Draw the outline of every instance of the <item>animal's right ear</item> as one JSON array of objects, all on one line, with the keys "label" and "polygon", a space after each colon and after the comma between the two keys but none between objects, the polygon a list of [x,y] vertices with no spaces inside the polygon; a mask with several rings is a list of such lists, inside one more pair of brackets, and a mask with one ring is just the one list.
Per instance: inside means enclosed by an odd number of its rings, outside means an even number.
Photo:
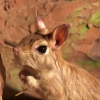
[{"label": "animal's right ear", "polygon": [[69,23],[68,24],[64,24],[60,26],[57,27],[53,32],[51,38],[51,42],[52,40],[51,45],[53,49],[59,48],[64,44],[67,39],[69,35],[69,31],[72,25]]}]

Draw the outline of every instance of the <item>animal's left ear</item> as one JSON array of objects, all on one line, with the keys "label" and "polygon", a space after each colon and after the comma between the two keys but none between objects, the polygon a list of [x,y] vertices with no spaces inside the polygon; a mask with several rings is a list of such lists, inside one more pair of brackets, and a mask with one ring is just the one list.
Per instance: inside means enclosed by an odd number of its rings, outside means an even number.
[{"label": "animal's left ear", "polygon": [[69,23],[68,24],[64,24],[60,26],[59,26],[53,31],[51,39],[52,39],[53,43],[53,49],[56,48],[54,49],[59,48],[65,43],[65,42],[67,39],[69,35],[69,29],[70,29],[72,25]]}]

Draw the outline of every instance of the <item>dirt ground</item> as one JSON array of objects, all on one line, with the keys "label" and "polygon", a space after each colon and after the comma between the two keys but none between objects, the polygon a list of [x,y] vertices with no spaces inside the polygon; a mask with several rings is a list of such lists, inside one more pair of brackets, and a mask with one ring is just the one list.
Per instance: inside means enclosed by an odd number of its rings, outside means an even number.
[{"label": "dirt ground", "polygon": [[19,43],[21,39],[30,34],[34,33],[36,30],[35,12],[34,11],[35,7],[38,7],[39,13],[50,32],[56,27],[64,23],[72,23],[72,28],[70,32],[69,38],[66,42],[66,43],[62,48],[62,55],[64,59],[70,62],[72,62],[82,67],[92,74],[94,76],[99,79],[100,79],[100,0],[0,0],[0,48],[0,52],[3,65],[5,67],[6,73],[6,84],[4,88],[3,99],[4,100],[22,100],[20,99],[29,100],[39,100],[35,98],[34,98],[33,94],[29,91],[19,96],[15,97],[15,94],[22,90],[23,85],[18,76],[18,74],[21,69],[21,65],[17,64],[14,58],[12,47],[8,45],[10,44],[5,43],[5,41],[8,41],[12,43]]}]

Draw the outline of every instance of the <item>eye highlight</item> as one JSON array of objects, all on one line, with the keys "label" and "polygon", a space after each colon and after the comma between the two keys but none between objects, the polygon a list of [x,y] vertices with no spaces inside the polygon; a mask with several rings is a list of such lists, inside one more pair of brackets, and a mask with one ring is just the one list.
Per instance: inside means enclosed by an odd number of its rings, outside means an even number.
[{"label": "eye highlight", "polygon": [[47,46],[43,45],[40,46],[36,49],[41,53],[45,53],[47,49]]}]

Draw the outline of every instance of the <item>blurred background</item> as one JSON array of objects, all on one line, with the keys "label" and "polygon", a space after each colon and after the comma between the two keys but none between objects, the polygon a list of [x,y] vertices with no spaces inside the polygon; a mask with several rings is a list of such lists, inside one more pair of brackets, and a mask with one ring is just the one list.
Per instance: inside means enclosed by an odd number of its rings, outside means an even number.
[{"label": "blurred background", "polygon": [[2,62],[5,68],[6,72],[6,85],[4,89],[3,100],[18,100],[22,99],[27,100],[38,100],[32,97],[34,95],[38,97],[37,94],[31,92],[31,90],[29,91],[25,91],[25,94],[15,97],[15,94],[22,90],[24,85],[23,84],[20,80],[18,76],[18,74],[20,71],[22,67],[18,64],[14,58],[12,47],[6,44],[5,45],[4,39],[5,41],[9,41],[12,43],[19,43],[23,38],[29,34],[36,32],[35,7],[38,7],[38,11],[45,24],[51,33],[53,29],[59,25],[66,23],[72,23],[72,28],[71,28],[69,37],[65,44],[62,48],[62,55],[64,59],[77,65],[84,68],[85,69],[93,75],[98,78],[100,78],[100,0],[0,0],[0,51]]}]

